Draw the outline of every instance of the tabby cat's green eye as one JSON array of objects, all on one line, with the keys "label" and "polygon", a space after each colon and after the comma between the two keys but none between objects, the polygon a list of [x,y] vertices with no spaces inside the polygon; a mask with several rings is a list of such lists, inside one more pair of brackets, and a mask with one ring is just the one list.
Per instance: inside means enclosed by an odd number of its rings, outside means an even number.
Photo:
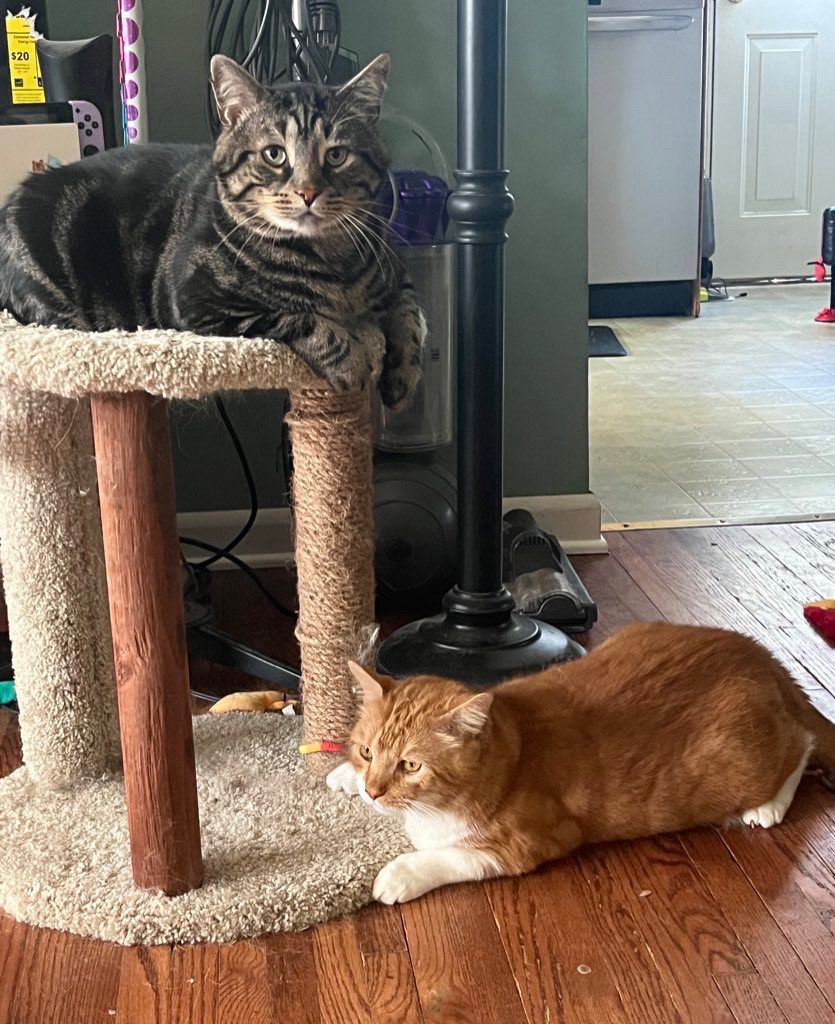
[{"label": "tabby cat's green eye", "polygon": [[276,144],[269,145],[262,151],[262,155],[265,161],[270,165],[276,167],[280,167],[286,162],[287,156],[284,148]]},{"label": "tabby cat's green eye", "polygon": [[332,147],[326,151],[325,159],[328,164],[333,167],[338,167],[346,162],[348,155],[348,150],[344,147]]},{"label": "tabby cat's green eye", "polygon": [[400,763],[400,768],[404,773],[413,774],[420,770],[423,765],[419,762],[408,760],[402,760]]},{"label": "tabby cat's green eye", "polygon": [[360,755],[363,759],[367,761],[371,761],[372,755],[370,749],[367,745],[362,745],[359,750]]}]

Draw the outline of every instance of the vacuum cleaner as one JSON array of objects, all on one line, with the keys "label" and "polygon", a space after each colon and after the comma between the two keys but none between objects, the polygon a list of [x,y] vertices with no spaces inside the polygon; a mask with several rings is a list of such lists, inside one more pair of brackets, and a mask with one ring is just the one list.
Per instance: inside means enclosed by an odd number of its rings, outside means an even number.
[{"label": "vacuum cleaner", "polygon": [[556,537],[542,529],[527,509],[518,508],[505,513],[503,520],[503,581],[513,597],[518,609],[523,613],[556,626],[566,633],[586,633],[597,621],[597,608],[561,547]]},{"label": "vacuum cleaner", "polygon": [[[412,402],[400,412],[386,409],[378,397],[375,402],[375,516],[378,605],[389,610],[432,605],[454,584],[457,562],[457,478],[453,445],[453,383],[455,363],[455,280],[453,248],[447,235],[451,171],[441,148],[426,128],[395,110],[383,114],[382,126],[395,161],[390,187],[381,204],[389,216],[391,238],[413,282],[427,319],[428,335],[423,355],[422,378]],[[555,538],[543,530],[526,509],[516,509],[503,516],[503,580],[520,611],[569,633],[585,633],[597,619],[597,608]],[[432,169],[418,168],[407,162],[414,154],[415,139],[431,158]],[[403,142],[414,147],[406,154]]]}]

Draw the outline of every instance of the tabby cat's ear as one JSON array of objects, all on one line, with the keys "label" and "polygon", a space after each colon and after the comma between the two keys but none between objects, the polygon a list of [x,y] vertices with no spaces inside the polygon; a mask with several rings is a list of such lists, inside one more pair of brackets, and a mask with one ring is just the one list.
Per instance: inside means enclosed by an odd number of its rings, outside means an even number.
[{"label": "tabby cat's ear", "polygon": [[348,661],[349,670],[358,684],[364,703],[380,700],[391,688],[391,680],[386,677],[378,677],[373,674],[353,661]]},{"label": "tabby cat's ear", "polygon": [[467,699],[440,718],[437,723],[436,728],[441,734],[455,738],[460,738],[478,735],[484,727],[488,719],[493,700],[493,693],[479,693]]},{"label": "tabby cat's ear", "polygon": [[257,105],[264,97],[266,91],[247,71],[230,58],[223,55],[216,55],[211,58],[210,71],[210,79],[220,121],[225,126],[233,126],[243,113]]},{"label": "tabby cat's ear", "polygon": [[372,120],[378,120],[390,70],[390,55],[385,53],[378,56],[356,75],[339,89],[338,95],[345,96],[355,110]]}]

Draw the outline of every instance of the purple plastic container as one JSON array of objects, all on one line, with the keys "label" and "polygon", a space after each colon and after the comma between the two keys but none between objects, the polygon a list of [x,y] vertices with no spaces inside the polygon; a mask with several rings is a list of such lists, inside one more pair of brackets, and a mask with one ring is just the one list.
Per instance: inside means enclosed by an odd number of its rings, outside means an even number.
[{"label": "purple plastic container", "polygon": [[[410,246],[435,244],[443,240],[448,226],[447,200],[451,190],[444,179],[421,170],[396,170],[393,174],[397,190],[397,210],[390,230],[396,243]],[[390,219],[393,207],[392,187],[389,181],[381,196],[381,204],[383,215]]]}]

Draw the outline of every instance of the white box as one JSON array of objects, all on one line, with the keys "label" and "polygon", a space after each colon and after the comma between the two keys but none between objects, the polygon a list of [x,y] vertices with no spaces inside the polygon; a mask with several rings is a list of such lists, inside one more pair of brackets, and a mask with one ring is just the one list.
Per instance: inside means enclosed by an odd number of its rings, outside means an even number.
[{"label": "white box", "polygon": [[73,122],[32,125],[0,125],[0,206],[29,173],[44,171],[49,165],[50,156],[65,164],[80,159],[80,146],[77,125]]}]

